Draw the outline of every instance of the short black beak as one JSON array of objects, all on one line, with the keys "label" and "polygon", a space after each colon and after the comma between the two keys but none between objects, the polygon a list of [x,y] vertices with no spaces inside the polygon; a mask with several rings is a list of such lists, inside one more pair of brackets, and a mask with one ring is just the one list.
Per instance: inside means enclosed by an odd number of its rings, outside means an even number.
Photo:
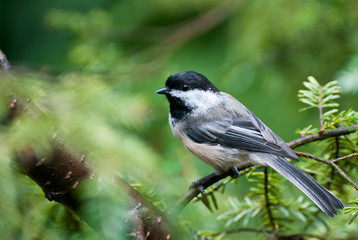
[{"label": "short black beak", "polygon": [[169,92],[168,88],[165,87],[165,88],[160,89],[155,92],[158,94],[168,94]]}]

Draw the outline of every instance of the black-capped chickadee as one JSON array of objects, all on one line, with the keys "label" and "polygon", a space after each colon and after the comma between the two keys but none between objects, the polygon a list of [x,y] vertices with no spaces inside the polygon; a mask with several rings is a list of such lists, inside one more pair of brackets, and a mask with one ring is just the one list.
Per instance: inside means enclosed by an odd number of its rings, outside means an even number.
[{"label": "black-capped chickadee", "polygon": [[291,148],[248,109],[232,96],[218,90],[204,75],[191,71],[171,75],[167,80],[164,87],[155,93],[166,95],[170,105],[169,122],[174,136],[180,140],[186,148],[200,159],[214,168],[215,174],[219,174],[231,169],[238,173],[235,167],[247,162],[252,164],[271,167],[295,185],[304,193],[324,212],[332,218],[336,213],[336,209],[344,209],[343,203],[337,197],[306,174],[286,159],[298,160],[297,156]]}]

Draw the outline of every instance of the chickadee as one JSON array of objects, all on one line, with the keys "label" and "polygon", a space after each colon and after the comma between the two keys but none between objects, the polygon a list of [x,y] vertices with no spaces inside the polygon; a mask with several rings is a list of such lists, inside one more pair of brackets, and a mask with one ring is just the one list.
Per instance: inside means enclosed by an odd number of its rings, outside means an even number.
[{"label": "chickadee", "polygon": [[186,148],[200,159],[214,168],[215,174],[219,174],[231,169],[238,173],[236,166],[248,162],[254,165],[269,166],[291,182],[310,198],[321,210],[332,218],[336,213],[336,209],[343,209],[344,207],[340,199],[290,162],[286,158],[298,161],[297,156],[289,146],[248,109],[232,96],[219,90],[203,75],[192,71],[188,71],[171,75],[167,80],[164,87],[155,93],[166,95],[170,105],[169,122],[174,136],[180,140]]}]

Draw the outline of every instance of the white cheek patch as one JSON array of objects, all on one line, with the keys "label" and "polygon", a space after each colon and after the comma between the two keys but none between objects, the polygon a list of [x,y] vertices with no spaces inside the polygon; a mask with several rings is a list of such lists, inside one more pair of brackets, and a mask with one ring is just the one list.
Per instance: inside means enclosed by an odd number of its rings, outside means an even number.
[{"label": "white cheek patch", "polygon": [[191,108],[196,112],[201,111],[199,112],[204,112],[213,107],[221,103],[222,101],[222,97],[220,97],[219,93],[215,93],[211,91],[207,91],[195,89],[196,90],[183,91],[173,90],[169,93],[174,97],[176,97],[182,99],[186,105],[190,108]]}]

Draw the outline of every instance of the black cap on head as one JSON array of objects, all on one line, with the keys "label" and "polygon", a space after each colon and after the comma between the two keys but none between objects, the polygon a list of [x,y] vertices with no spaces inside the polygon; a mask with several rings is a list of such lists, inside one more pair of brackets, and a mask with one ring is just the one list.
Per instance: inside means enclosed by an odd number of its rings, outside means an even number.
[{"label": "black cap on head", "polygon": [[187,72],[183,72],[171,75],[167,80],[165,86],[170,89],[173,89],[186,91],[192,89],[198,89],[203,90],[205,91],[210,90],[214,92],[218,92],[219,91],[206,77],[199,73],[192,71],[185,71]]}]

